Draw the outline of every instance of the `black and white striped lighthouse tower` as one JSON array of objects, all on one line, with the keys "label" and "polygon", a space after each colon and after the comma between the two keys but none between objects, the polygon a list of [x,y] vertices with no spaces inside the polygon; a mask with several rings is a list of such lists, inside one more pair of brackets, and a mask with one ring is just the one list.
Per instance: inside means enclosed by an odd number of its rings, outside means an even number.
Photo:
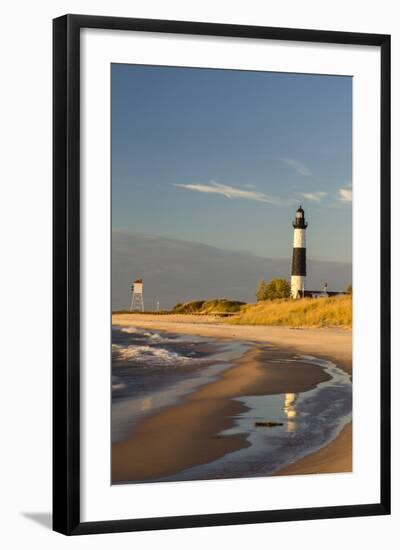
[{"label": "black and white striped lighthouse tower", "polygon": [[306,266],[306,229],[308,224],[305,220],[304,211],[300,205],[296,213],[295,219],[292,223],[294,228],[293,254],[292,261],[291,286],[291,292],[292,298],[296,299],[301,296],[305,288]]}]

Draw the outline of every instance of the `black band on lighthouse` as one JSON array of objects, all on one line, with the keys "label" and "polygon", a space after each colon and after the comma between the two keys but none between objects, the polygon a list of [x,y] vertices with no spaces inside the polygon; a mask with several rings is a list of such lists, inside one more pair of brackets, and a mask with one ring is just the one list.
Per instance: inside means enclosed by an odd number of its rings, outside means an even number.
[{"label": "black band on lighthouse", "polygon": [[292,269],[292,275],[302,276],[306,276],[306,248],[293,248]]}]

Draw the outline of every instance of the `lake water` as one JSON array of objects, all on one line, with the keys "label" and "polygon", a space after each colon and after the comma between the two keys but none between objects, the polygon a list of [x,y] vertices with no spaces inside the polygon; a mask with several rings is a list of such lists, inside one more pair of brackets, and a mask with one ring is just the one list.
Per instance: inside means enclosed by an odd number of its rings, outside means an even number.
[{"label": "lake water", "polygon": [[[312,356],[294,355],[288,359],[285,351],[283,361],[309,363],[321,367],[329,376],[329,380],[321,383],[311,390],[297,394],[291,393],[260,396],[248,396],[236,398],[246,406],[245,412],[233,418],[233,426],[218,435],[243,434],[250,445],[207,464],[189,468],[176,475],[161,478],[165,481],[263,476],[271,475],[283,467],[322,447],[335,438],[346,423],[351,420],[352,400],[352,385],[350,376],[331,362],[318,359]],[[222,340],[160,332],[132,327],[113,327],[112,372],[112,440],[117,441],[126,437],[139,420],[179,401],[195,389],[216,379],[222,371],[232,366],[232,362],[253,346],[266,347],[258,343]],[[267,421],[282,424],[271,427],[257,427],[254,423]]]}]

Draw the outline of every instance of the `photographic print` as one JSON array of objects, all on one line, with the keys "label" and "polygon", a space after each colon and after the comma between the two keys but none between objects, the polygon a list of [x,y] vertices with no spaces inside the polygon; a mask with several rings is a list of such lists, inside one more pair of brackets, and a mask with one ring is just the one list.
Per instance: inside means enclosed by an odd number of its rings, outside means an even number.
[{"label": "photographic print", "polygon": [[390,515],[390,35],[378,34],[68,14],[53,20],[53,221],[53,530],[70,535]]},{"label": "photographic print", "polygon": [[111,480],[112,484],[224,479],[352,472],[352,77],[346,76],[122,64],[111,64],[112,340]]}]

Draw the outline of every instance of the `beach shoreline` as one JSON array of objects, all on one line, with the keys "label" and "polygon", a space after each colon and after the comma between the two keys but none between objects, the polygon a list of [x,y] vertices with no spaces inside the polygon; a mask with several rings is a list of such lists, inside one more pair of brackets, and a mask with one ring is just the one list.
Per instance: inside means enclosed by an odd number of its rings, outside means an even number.
[{"label": "beach shoreline", "polygon": [[112,324],[122,326],[132,325],[143,328],[209,337],[267,343],[271,343],[286,349],[291,349],[295,352],[303,354],[316,356],[328,360],[332,360],[348,374],[352,374],[352,330],[333,327],[319,328],[296,328],[281,326],[237,325],[226,324],[225,319],[210,315],[188,315],[181,314],[171,315],[123,313],[112,315]]},{"label": "beach shoreline", "polygon": [[[275,351],[266,345],[279,346],[279,353],[309,355],[333,362],[347,373],[351,374],[351,332],[347,330],[323,328],[292,329],[287,327],[236,325],[229,325],[212,316],[172,315],[128,314],[113,314],[113,325],[135,327],[215,338],[256,342],[262,345],[249,351],[215,381],[211,382],[190,394],[180,403],[161,411],[139,423],[127,439],[113,445],[113,482],[149,481],[175,474],[196,464],[207,463],[235,450],[246,447],[247,443],[242,435],[218,437],[218,433],[232,425],[228,419],[244,410],[245,406],[233,398],[248,395],[268,395],[290,391],[294,393],[307,391],[326,379],[326,375],[321,368],[306,363],[293,365],[268,363]],[[333,441],[277,472],[273,475],[299,475],[317,473],[352,472],[352,448],[351,423],[348,423]],[[176,428],[172,432],[167,428],[172,425]],[[267,351],[261,350],[264,343]],[[165,454],[165,448],[172,450]]]}]

